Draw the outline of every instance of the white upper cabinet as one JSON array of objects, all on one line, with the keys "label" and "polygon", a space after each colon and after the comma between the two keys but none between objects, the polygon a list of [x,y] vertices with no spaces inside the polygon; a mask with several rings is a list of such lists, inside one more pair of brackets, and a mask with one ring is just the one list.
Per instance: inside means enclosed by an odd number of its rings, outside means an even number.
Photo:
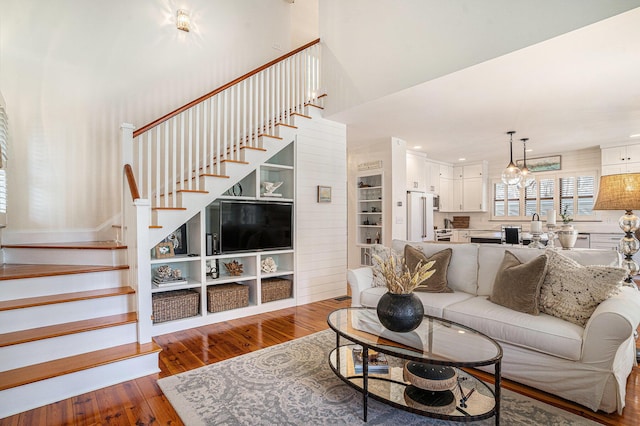
[{"label": "white upper cabinet", "polygon": [[422,156],[411,153],[407,153],[406,158],[406,176],[407,182],[406,187],[407,191],[426,191],[426,181],[425,158]]},{"label": "white upper cabinet", "polygon": [[630,145],[626,145],[604,148],[601,149],[602,170],[602,175],[607,175],[625,173],[636,173],[640,172],[640,144],[632,144]]}]

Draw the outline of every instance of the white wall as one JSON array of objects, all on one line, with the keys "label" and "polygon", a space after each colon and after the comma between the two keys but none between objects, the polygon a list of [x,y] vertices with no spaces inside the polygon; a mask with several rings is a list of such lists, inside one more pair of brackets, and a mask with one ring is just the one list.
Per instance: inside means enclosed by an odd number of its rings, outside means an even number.
[{"label": "white wall", "polygon": [[[10,119],[11,157],[8,168],[9,192],[8,233],[35,233],[41,238],[61,240],[92,232],[110,223],[120,210],[120,184],[118,128],[122,122],[130,122],[139,127],[292,49],[291,11],[294,6],[282,0],[158,0],[140,1],[116,0],[105,2],[74,0],[39,1],[35,0],[0,0],[0,91],[4,94]],[[192,32],[186,33],[175,29],[175,12],[179,7],[191,11]]]},{"label": "white wall", "polygon": [[325,45],[326,88],[333,95],[328,105],[328,115],[342,111],[351,107],[482,62],[576,29],[638,6],[640,2],[636,0],[623,2],[596,0],[518,0],[447,0],[321,0],[320,5],[320,35]]},{"label": "white wall", "polygon": [[[318,118],[313,118],[310,123],[299,130],[296,145],[296,257],[297,261],[296,272],[297,304],[304,304],[346,294],[347,242],[347,228],[346,125]],[[331,187],[332,199],[331,203],[317,203],[317,189],[318,185]]]}]

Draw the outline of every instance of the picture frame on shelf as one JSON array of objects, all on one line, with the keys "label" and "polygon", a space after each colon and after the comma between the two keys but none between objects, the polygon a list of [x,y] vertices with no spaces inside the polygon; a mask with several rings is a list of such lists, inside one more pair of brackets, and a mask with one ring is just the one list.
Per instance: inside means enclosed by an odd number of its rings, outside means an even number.
[{"label": "picture frame on shelf", "polygon": [[332,198],[331,193],[331,189],[333,189],[329,186],[322,186],[318,185],[317,190],[317,202],[320,203],[330,203]]},{"label": "picture frame on shelf", "polygon": [[173,249],[174,255],[187,254],[187,247],[188,243],[187,238],[187,224],[185,223],[165,238],[165,242],[171,243],[173,245]]},{"label": "picture frame on shelf", "polygon": [[172,242],[164,242],[164,241],[157,244],[154,248],[155,259],[160,259],[174,257],[175,255],[174,250],[174,246]]}]

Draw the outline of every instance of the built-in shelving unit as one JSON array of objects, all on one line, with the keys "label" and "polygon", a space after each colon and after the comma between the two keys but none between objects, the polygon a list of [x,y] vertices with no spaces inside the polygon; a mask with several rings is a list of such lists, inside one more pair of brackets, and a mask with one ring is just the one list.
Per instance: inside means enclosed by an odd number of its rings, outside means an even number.
[{"label": "built-in shelving unit", "polygon": [[[233,200],[261,203],[281,203],[293,205],[295,193],[294,144],[292,143],[258,167],[172,234],[178,234],[180,248],[175,248],[180,253],[173,256],[157,258],[155,248],[151,253],[151,274],[152,280],[160,266],[168,266],[173,270],[179,270],[184,282],[159,286],[152,283],[152,294],[172,293],[179,297],[187,290],[190,296],[198,298],[198,308],[186,313],[184,317],[153,323],[153,335],[155,335],[278,309],[295,305],[295,248],[258,250],[227,253],[213,252],[213,245],[207,245],[207,236],[219,233],[217,220],[220,201]],[[227,309],[221,312],[210,312],[208,292],[216,286],[225,285],[216,289],[222,290],[232,283],[231,290],[248,291],[248,302],[244,305]],[[263,302],[263,286],[270,285],[273,280],[290,285],[291,291],[280,299]],[[235,261],[242,265],[242,273],[233,276],[224,265]],[[265,182],[283,182],[273,193],[278,195],[265,195]],[[270,257],[278,269],[262,271],[262,262]],[[216,266],[217,274],[212,273],[211,266]],[[222,292],[218,297],[228,297]]]},{"label": "built-in shelving unit", "polygon": [[356,243],[360,248],[360,261],[361,265],[371,265],[371,245],[378,243],[383,244],[384,227],[383,196],[383,175],[379,172],[372,174],[362,174],[357,177],[356,187],[357,194],[356,231]]}]

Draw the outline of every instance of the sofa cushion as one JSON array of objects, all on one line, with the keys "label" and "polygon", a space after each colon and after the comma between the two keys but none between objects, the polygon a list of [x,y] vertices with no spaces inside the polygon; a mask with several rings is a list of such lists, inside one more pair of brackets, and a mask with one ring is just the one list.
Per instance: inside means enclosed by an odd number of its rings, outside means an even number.
[{"label": "sofa cushion", "polygon": [[575,361],[579,360],[581,355],[583,329],[579,326],[555,317],[542,313],[532,320],[531,316],[490,302],[486,297],[480,296],[447,306],[444,310],[444,318],[468,326],[489,336],[498,341]]},{"label": "sofa cushion", "polygon": [[533,315],[539,315],[539,306],[540,288],[545,278],[547,259],[546,255],[540,255],[525,263],[521,262],[514,254],[507,250],[504,254],[503,260],[497,272],[493,288],[493,292],[489,299],[492,302],[517,311]]},{"label": "sofa cushion", "polygon": [[475,295],[477,291],[478,244],[471,243],[459,244],[427,242],[423,243],[419,242],[411,242],[400,240],[393,240],[391,248],[402,253],[406,244],[410,244],[421,249],[426,256],[430,256],[438,252],[448,248],[452,248],[452,255],[447,274],[447,283],[448,287],[455,291],[463,291]]},{"label": "sofa cushion", "polygon": [[[479,260],[478,277],[478,295],[488,296],[492,294],[493,285],[495,280],[496,274],[504,256],[504,251],[508,249],[522,262],[526,262],[541,254],[540,250],[532,249],[525,247],[518,247],[494,244],[480,244],[478,256]],[[603,249],[575,249],[561,252],[566,256],[576,261],[582,265],[600,265],[619,266],[620,259],[619,255],[616,251]]]},{"label": "sofa cushion", "polygon": [[541,288],[540,305],[541,311],[584,327],[598,305],[612,295],[618,292],[622,281],[626,275],[626,270],[622,268],[596,265],[584,266],[573,260],[553,250],[546,250],[549,258],[547,274]]},{"label": "sofa cushion", "polygon": [[421,261],[423,266],[429,262],[434,261],[435,263],[431,269],[435,271],[433,275],[422,282],[414,291],[417,292],[444,292],[449,293],[454,292],[447,285],[447,273],[452,254],[452,249],[444,249],[428,257],[419,249],[407,243],[404,250],[405,264],[411,273]]},{"label": "sofa cushion", "polygon": [[[419,293],[415,293],[422,302],[424,307],[425,314],[439,317],[443,316],[444,309],[448,306],[474,297],[474,296],[464,292],[454,292],[452,293],[431,293],[425,292]],[[360,302],[362,306],[367,307],[375,308],[381,296],[386,293],[386,289],[381,287],[365,289],[360,295]]]}]

